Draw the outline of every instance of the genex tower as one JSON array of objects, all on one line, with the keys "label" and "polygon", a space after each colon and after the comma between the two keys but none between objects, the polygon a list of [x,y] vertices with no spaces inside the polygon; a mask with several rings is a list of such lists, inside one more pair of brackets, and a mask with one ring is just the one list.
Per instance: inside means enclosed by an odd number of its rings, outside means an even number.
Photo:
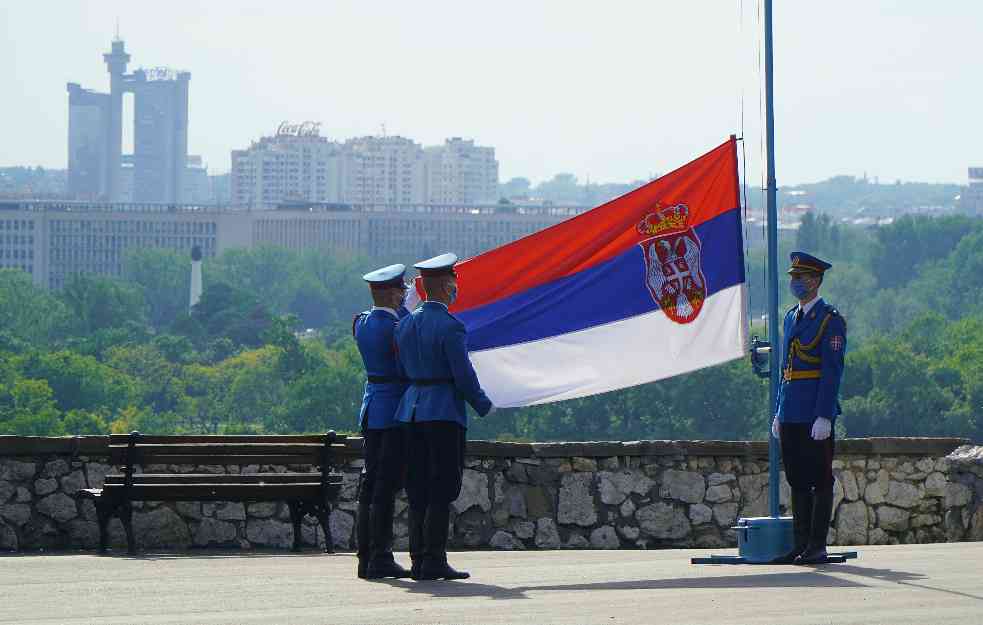
[{"label": "genex tower", "polygon": [[[89,200],[178,203],[183,200],[183,178],[187,166],[188,100],[190,73],[166,68],[138,69],[131,74],[126,73],[130,57],[122,40],[116,39],[111,43],[111,51],[103,55],[110,77],[110,92],[106,94],[84,89],[78,83],[68,83],[69,117],[68,192],[77,199]],[[123,98],[125,93],[132,93],[134,102],[133,155],[122,154]]]}]

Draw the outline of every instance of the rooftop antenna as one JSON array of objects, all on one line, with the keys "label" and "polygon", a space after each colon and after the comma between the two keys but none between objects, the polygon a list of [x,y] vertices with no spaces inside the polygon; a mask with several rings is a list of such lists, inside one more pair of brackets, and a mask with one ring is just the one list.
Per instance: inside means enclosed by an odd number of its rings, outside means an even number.
[{"label": "rooftop antenna", "polygon": [[115,28],[115,36],[114,41],[120,41],[120,37],[119,20],[118,16],[116,17]]},{"label": "rooftop antenna", "polygon": [[381,125],[381,131],[382,137],[386,137],[386,126],[384,122]]}]

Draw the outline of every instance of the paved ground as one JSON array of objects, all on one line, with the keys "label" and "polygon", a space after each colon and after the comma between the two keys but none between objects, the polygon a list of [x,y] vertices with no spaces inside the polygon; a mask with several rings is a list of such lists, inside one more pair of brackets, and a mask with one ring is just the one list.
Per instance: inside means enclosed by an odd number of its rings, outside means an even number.
[{"label": "paved ground", "polygon": [[808,568],[769,566],[690,566],[689,557],[710,552],[696,550],[646,551],[473,552],[452,554],[452,564],[471,570],[475,577],[464,582],[362,581],[354,579],[354,557],[349,555],[225,552],[101,557],[89,554],[0,556],[0,623],[35,624],[326,624],[330,623],[611,624],[694,623],[705,624],[800,624],[811,623],[887,625],[983,624],[983,543],[861,548],[861,558],[842,564]]}]

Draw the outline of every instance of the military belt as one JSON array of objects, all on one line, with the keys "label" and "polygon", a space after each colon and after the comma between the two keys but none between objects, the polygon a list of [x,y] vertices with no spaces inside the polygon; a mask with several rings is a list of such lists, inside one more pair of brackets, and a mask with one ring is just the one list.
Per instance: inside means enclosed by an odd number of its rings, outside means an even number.
[{"label": "military belt", "polygon": [[370,383],[384,384],[385,383],[406,383],[408,380],[404,378],[393,376],[379,376],[369,375],[367,378]]},{"label": "military belt", "polygon": [[817,379],[821,378],[821,370],[804,370],[798,371],[786,369],[783,377],[786,382],[790,381],[808,379]]},{"label": "military belt", "polygon": [[427,378],[425,379],[412,379],[411,383],[416,386],[435,386],[454,383],[454,378]]}]

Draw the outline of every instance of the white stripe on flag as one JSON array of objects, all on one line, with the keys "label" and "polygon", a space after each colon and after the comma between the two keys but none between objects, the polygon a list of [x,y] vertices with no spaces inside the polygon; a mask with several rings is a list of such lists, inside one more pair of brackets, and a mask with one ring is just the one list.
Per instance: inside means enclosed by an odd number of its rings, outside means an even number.
[{"label": "white stripe on flag", "polygon": [[743,357],[746,349],[746,323],[744,311],[744,283],[718,292],[707,299],[697,319],[688,324],[678,324],[668,319],[661,310],[604,325],[540,340],[469,353],[482,386],[497,407],[518,407],[576,398],[633,386],[678,375]]}]

